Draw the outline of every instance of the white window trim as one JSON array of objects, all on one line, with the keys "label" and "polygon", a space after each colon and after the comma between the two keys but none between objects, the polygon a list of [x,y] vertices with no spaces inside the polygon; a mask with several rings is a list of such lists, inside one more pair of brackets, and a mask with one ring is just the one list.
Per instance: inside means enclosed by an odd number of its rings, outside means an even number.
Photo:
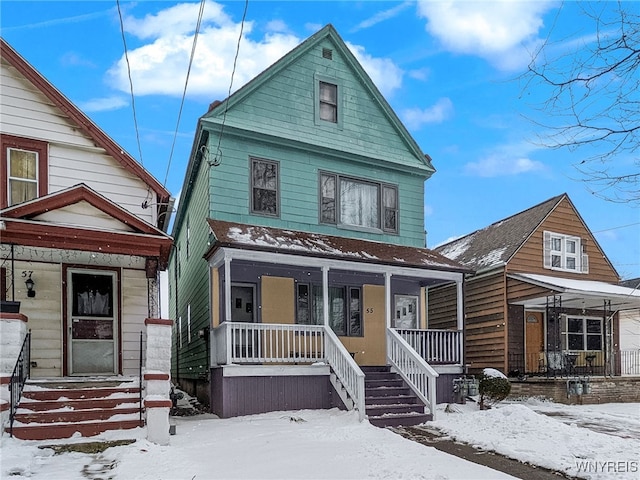
[{"label": "white window trim", "polygon": [[[583,243],[580,237],[547,231],[543,231],[543,262],[544,268],[552,270],[576,273],[588,273],[588,257],[586,253],[583,253]],[[567,252],[567,241],[574,241],[576,245],[575,253]],[[552,249],[552,244],[554,239],[560,240],[562,248],[558,251]],[[567,258],[575,258],[576,269],[567,268]],[[553,266],[553,256],[560,256],[561,267]]]}]

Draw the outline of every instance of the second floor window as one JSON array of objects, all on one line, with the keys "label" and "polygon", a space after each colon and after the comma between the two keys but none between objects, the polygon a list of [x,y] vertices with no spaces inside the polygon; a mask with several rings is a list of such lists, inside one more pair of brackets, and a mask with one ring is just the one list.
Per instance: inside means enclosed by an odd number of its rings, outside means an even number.
[{"label": "second floor window", "polygon": [[279,170],[277,162],[253,158],[251,160],[251,212],[264,215],[279,216]]},{"label": "second floor window", "polygon": [[321,173],[320,178],[320,223],[333,223],[339,225],[397,233],[398,229],[398,202],[397,187],[380,183],[340,176],[335,174]]},{"label": "second floor window", "polygon": [[48,145],[44,142],[7,135],[1,135],[0,140],[2,153],[0,159],[0,183],[2,187],[3,194],[0,199],[0,208],[14,205],[29,201],[47,194],[48,188]]},{"label": "second floor window", "polygon": [[544,267],[550,269],[557,270],[572,271],[578,273],[588,273],[588,256],[582,252],[583,246],[580,238],[573,236],[544,231]]}]

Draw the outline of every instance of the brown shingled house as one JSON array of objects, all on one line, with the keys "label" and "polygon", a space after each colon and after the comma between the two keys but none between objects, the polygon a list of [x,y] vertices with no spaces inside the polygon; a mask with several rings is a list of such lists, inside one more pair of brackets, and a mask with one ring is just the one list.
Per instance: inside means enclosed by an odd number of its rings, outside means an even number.
[{"label": "brown shingled house", "polygon": [[[566,193],[562,194],[489,226],[436,248],[439,253],[476,271],[465,281],[465,360],[471,374],[487,367],[493,367],[515,376],[535,374],[569,375],[576,374],[620,375],[619,323],[618,312],[637,307],[640,303],[640,292],[620,285],[619,276]],[[447,328],[449,312],[456,306],[449,300],[452,290],[446,286],[429,289],[429,328]]]}]

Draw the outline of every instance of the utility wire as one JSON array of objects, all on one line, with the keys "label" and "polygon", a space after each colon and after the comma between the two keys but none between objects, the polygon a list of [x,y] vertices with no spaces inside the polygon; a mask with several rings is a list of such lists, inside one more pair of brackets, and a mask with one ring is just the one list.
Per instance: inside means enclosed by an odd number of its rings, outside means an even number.
[{"label": "utility wire", "polygon": [[139,132],[136,113],[135,100],[133,89],[133,84],[131,74],[131,70],[128,56],[128,52],[124,29],[122,14],[119,0],[116,0],[120,24],[121,34],[124,47],[124,51],[127,67],[127,71],[129,83],[132,107],[134,124],[134,128],[136,136],[139,155],[141,165],[144,166]]},{"label": "utility wire", "polygon": [[592,232],[593,234],[598,233],[606,232],[624,228],[632,226],[639,225],[640,223],[640,222],[635,222],[635,223],[619,226],[601,230]]},{"label": "utility wire", "polygon": [[[232,89],[234,76],[236,68],[240,45],[247,13],[249,0],[245,0],[245,5],[240,28],[240,32],[237,43],[235,56],[234,59],[229,88],[227,98],[225,102],[225,107],[220,132],[218,139],[218,145],[216,151],[216,161],[212,164],[216,165],[220,163],[221,159],[221,152],[220,148],[224,130],[228,108],[228,104]],[[220,154],[220,158],[218,158],[218,154]]]},{"label": "utility wire", "polygon": [[166,186],[167,181],[174,150],[182,113],[184,104],[192,65],[195,54],[198,36],[201,26],[205,4],[206,0],[201,0],[199,12],[192,47],[189,63],[185,80],[184,88],[181,101],[173,139],[164,181],[162,186]]}]

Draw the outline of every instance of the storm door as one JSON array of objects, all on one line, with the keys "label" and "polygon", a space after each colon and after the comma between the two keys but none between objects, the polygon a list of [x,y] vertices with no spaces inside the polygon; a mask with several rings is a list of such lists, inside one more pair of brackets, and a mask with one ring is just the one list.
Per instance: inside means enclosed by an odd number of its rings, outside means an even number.
[{"label": "storm door", "polygon": [[395,313],[393,321],[393,327],[397,329],[416,329],[418,316],[417,314],[418,302],[418,297],[410,295],[395,295]]},{"label": "storm door", "polygon": [[117,329],[118,323],[117,298],[117,272],[96,270],[73,270],[69,269],[67,282],[68,308],[68,354],[69,374],[74,375],[100,375],[117,373]]}]

